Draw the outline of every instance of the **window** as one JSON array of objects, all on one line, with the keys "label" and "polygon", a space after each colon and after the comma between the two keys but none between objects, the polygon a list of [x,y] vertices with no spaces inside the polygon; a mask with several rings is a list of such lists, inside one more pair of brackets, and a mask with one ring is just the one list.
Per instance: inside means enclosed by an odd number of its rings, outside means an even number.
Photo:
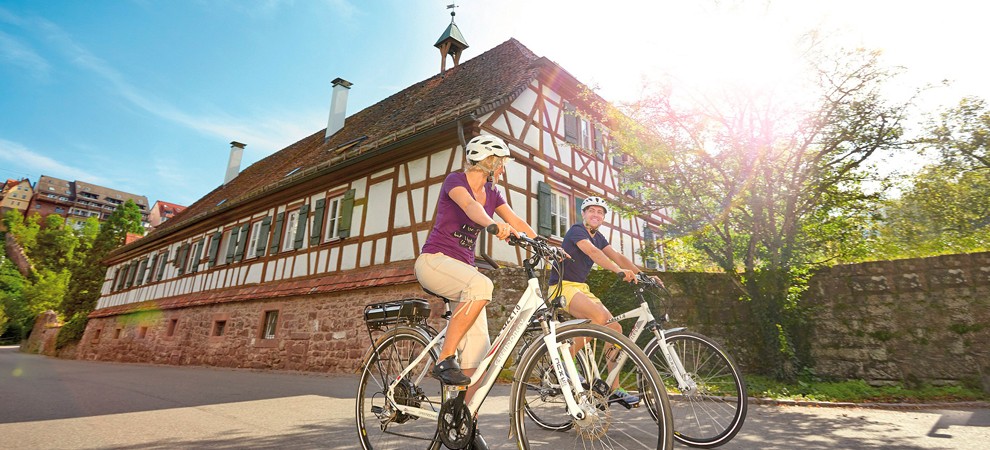
[{"label": "window", "polygon": [[262,334],[262,339],[274,339],[276,335],[276,329],[279,310],[272,310],[264,312],[264,318]]},{"label": "window", "polygon": [[118,339],[120,338],[122,333],[122,329],[120,328],[116,328],[114,334],[114,339]]},{"label": "window", "polygon": [[341,203],[343,199],[343,195],[335,198],[328,200],[327,207],[327,223],[325,236],[325,240],[327,241],[338,238],[339,228],[341,217]]},{"label": "window", "polygon": [[178,319],[174,318],[170,319],[167,328],[166,336],[170,337],[174,335],[177,325]]},{"label": "window", "polygon": [[258,256],[257,247],[259,237],[262,225],[262,222],[257,222],[252,224],[250,236],[246,250],[247,254],[246,254],[245,258],[253,258]]},{"label": "window", "polygon": [[94,333],[93,341],[99,341],[99,338],[100,340],[102,330],[100,329],[96,329]]},{"label": "window", "polygon": [[139,328],[138,337],[138,339],[145,339],[147,334],[148,327],[147,326],[143,326]]},{"label": "window", "polygon": [[212,336],[215,337],[223,336],[224,334],[226,324],[226,320],[218,320],[214,322]]},{"label": "window", "polygon": [[298,210],[295,210],[288,213],[285,228],[285,236],[282,247],[283,250],[294,248],[294,243],[297,230],[299,214]]},{"label": "window", "polygon": [[568,197],[557,192],[551,192],[551,198],[550,217],[551,235],[562,240],[570,225],[569,211],[570,201]]}]

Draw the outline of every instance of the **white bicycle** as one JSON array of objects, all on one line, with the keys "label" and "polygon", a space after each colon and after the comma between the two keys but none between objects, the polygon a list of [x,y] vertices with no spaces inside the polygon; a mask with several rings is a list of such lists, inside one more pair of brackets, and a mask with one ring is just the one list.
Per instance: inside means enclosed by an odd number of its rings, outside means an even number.
[{"label": "white bicycle", "polygon": [[[470,402],[465,403],[465,386],[446,386],[429,374],[437,360],[446,329],[438,332],[428,325],[429,304],[421,298],[369,305],[364,313],[369,332],[383,331],[364,358],[356,400],[356,425],[362,447],[368,449],[440,448],[441,443],[451,449],[468,448],[473,441],[479,410],[516,345],[534,317],[541,331],[539,345],[530,345],[520,361],[512,382],[509,401],[510,433],[520,448],[580,448],[584,449],[631,448],[672,449],[673,430],[669,405],[661,379],[645,353],[626,337],[607,328],[580,321],[560,323],[555,319],[557,302],[544,302],[536,267],[563,258],[563,252],[541,240],[510,238],[509,244],[527,248],[532,254],[523,262],[530,281],[526,289],[493,342],[490,350],[472,377],[471,384],[480,386]],[[573,430],[566,433],[548,430],[532,422],[526,411],[548,395],[559,396]],[[616,408],[617,403],[609,400],[610,392],[595,388],[613,384],[640,398],[645,407]],[[581,345],[586,367],[579,369],[570,355],[574,343]],[[445,318],[450,318],[447,304]]]},{"label": "white bicycle", "polygon": [[[661,299],[660,292],[669,298],[669,291],[644,274],[640,274],[634,291],[640,303],[639,307],[613,317],[611,323],[636,318],[628,336],[635,343],[644,331],[649,330],[655,336],[643,346],[644,352],[653,363],[664,380],[673,415],[674,440],[693,447],[708,448],[721,446],[733,438],[741,429],[747,413],[747,392],[741,373],[731,356],[714,340],[699,333],[688,331],[684,328],[663,329],[661,325],[669,320],[666,312],[658,319],[653,315],[644,292],[652,290],[657,300]],[[525,410],[531,419],[546,430],[567,431],[573,426],[573,422],[561,414],[561,398],[556,395],[548,395],[538,409],[534,403]],[[596,370],[593,359],[587,357],[581,349],[576,356],[579,371]],[[523,341],[532,342],[531,336],[525,336]],[[613,374],[605,378],[610,382]],[[527,351],[524,346],[520,353]]]}]

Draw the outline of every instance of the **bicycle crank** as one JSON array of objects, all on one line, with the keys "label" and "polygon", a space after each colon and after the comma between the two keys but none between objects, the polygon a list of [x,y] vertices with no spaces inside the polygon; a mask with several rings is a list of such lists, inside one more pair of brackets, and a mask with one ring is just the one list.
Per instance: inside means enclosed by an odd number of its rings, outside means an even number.
[{"label": "bicycle crank", "polygon": [[473,440],[476,427],[475,420],[467,406],[463,401],[463,395],[459,395],[450,399],[443,403],[440,410],[438,423],[439,435],[441,442],[450,449],[465,449],[469,447]]}]

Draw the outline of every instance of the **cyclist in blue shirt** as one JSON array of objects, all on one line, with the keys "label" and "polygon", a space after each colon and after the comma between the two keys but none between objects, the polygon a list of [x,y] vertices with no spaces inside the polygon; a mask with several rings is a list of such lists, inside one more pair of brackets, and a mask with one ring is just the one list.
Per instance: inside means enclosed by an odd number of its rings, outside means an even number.
[{"label": "cyclist in blue shirt", "polygon": [[[573,225],[566,233],[562,245],[563,250],[572,257],[563,264],[562,283],[562,294],[565,299],[564,309],[575,318],[591,320],[595,324],[606,326],[622,334],[621,325],[617,322],[610,322],[613,316],[597,296],[591,292],[586,280],[592,268],[596,264],[623,277],[624,281],[637,283],[636,275],[642,271],[628,258],[611,247],[608,241],[599,230],[609,212],[606,202],[601,197],[593,196],[584,200],[581,206],[582,222]],[[631,406],[639,402],[639,398],[618,388],[611,394],[610,401],[616,401]],[[551,285],[557,284],[560,278],[557,271],[553,271],[549,281]]]}]

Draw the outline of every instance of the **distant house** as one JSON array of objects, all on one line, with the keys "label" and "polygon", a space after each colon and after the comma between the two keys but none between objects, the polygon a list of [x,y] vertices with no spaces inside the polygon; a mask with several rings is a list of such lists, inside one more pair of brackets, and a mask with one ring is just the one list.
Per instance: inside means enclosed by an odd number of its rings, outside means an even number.
[{"label": "distant house", "polygon": [[35,194],[31,201],[28,213],[38,212],[43,218],[54,213],[66,218],[66,224],[77,227],[89,217],[96,217],[101,221],[107,219],[111,213],[128,200],[133,200],[142,213],[142,222],[147,224],[149,211],[147,197],[129,193],[81,181],[69,181],[42,175],[35,187]]},{"label": "distant house", "polygon": [[0,184],[0,218],[9,210],[18,210],[23,214],[28,209],[34,190],[28,178],[18,180],[12,179],[7,180],[2,184]]},{"label": "distant house", "polygon": [[[455,65],[344,119],[346,97],[352,83],[335,79],[328,127],[302,139],[243,170],[143,238],[111,253],[101,296],[79,347],[80,358],[327,371],[354,369],[368,338],[359,318],[365,304],[422,294],[411,267],[432,225],[440,187],[447,173],[463,168],[463,144],[481,132],[500,136],[509,144],[515,161],[507,168],[507,180],[499,186],[513,210],[557,244],[577,217],[581,200],[592,195],[622,199],[607,129],[592,114],[581,83],[551,60],[536,55],[514,38],[459,65],[460,52],[467,46],[453,22],[437,44],[445,65],[447,55],[454,55]],[[613,217],[602,229],[615,248],[642,265],[640,253],[649,234],[664,218],[646,213],[639,217]],[[511,266],[521,264],[524,253],[484,237],[494,258]],[[232,162],[245,145],[233,142]]]},{"label": "distant house", "polygon": [[161,224],[173,218],[177,214],[185,210],[187,206],[183,206],[176,204],[157,200],[151,208],[148,217],[148,226],[149,230],[159,226]]}]

